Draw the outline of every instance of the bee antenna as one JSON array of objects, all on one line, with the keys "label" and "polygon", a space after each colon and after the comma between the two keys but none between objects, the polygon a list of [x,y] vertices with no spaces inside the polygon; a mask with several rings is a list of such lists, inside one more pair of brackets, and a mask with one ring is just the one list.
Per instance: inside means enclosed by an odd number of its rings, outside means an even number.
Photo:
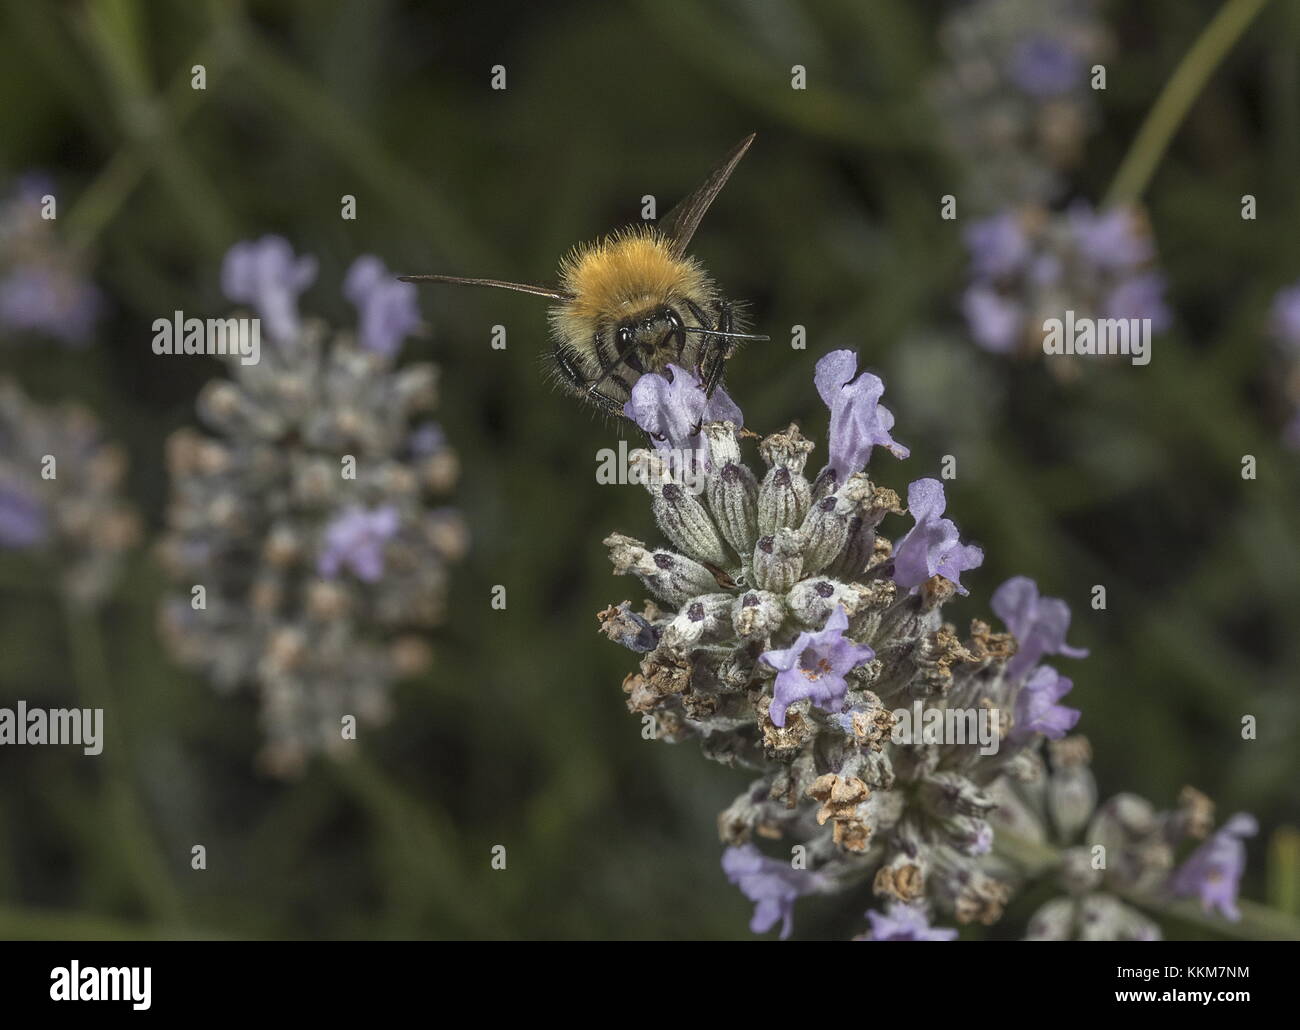
[{"label": "bee antenna", "polygon": [[681,326],[683,332],[695,332],[713,336],[729,338],[765,341],[771,340],[769,336],[728,332],[697,326]]}]

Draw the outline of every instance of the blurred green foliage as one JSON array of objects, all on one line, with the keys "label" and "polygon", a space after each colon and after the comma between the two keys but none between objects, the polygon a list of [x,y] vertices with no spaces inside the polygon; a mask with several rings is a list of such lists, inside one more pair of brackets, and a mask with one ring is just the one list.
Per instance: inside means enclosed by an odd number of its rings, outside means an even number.
[{"label": "blurred green foliage", "polygon": [[[1243,895],[1295,907],[1295,834],[1265,846],[1277,827],[1300,823],[1297,668],[1300,663],[1300,459],[1282,449],[1269,396],[1266,311],[1274,290],[1300,277],[1300,69],[1296,12],[1286,3],[1269,7],[1195,102],[1145,195],[1178,317],[1147,368],[1097,364],[1069,383],[975,351],[955,311],[964,262],[957,224],[939,220],[939,197],[961,193],[961,166],[940,150],[924,87],[941,60],[934,34],[945,4],[846,0],[600,4],[325,2],[150,4],[128,0],[37,4],[8,0],[0,8],[0,172],[47,168],[59,182],[61,230],[94,253],[94,275],[113,301],[97,343],[86,351],[6,344],[0,358],[38,398],[83,398],[132,453],[131,486],[152,535],[161,526],[167,491],[161,444],[169,431],[194,422],[193,397],[218,363],[157,359],[148,351],[152,319],[173,312],[221,314],[220,255],[237,239],[278,231],[322,263],[302,310],[351,324],[338,284],[356,254],[376,252],[395,270],[547,280],[567,247],[637,218],[643,193],[671,205],[737,139],[756,128],[760,139],[701,228],[694,250],[774,342],[752,345],[730,365],[729,388],[759,432],[798,420],[824,440],[825,415],[810,382],[816,356],[845,345],[882,373],[910,462],[878,457],[875,471],[895,489],[959,456],[949,511],[988,556],[953,618],[989,617],[987,596],[1008,575],[1027,574],[1075,609],[1073,639],[1093,655],[1069,667],[1103,795],[1129,789],[1167,806],[1187,781],[1262,821]],[[353,762],[317,761],[301,781],[283,786],[252,771],[258,735],[249,697],[223,698],[170,663],[153,630],[162,577],[143,549],[99,618],[64,614],[48,571],[32,558],[0,557],[0,697],[53,705],[106,690],[111,737],[100,761],[57,748],[0,750],[0,936],[745,938],[750,905],[721,876],[714,816],[747,781],[684,747],[645,742],[618,686],[635,659],[597,636],[594,612],[638,591],[610,575],[600,540],[610,530],[655,535],[641,490],[595,485],[595,453],[623,432],[556,393],[539,374],[545,314],[536,297],[431,289],[421,297],[432,335],[406,346],[444,368],[441,420],[464,462],[457,502],[470,518],[475,547],[456,579],[434,671],[398,690],[394,723],[364,736]],[[1109,6],[1119,44],[1076,192],[1100,200],[1159,88],[1217,6],[1203,0]],[[797,935],[845,938],[860,928],[867,896],[800,902]],[[788,88],[793,63],[810,69],[806,93]],[[1259,197],[1259,220],[1240,219],[1241,194]],[[808,350],[785,346],[793,324],[807,326]],[[1258,716],[1259,740],[1240,741],[1240,718]],[[508,90],[488,89],[493,64],[508,68]],[[339,218],[341,195],[357,196],[358,220]],[[1259,458],[1258,480],[1241,481],[1243,454]],[[194,843],[207,846],[208,870],[190,871]],[[495,323],[508,327],[508,350],[489,349]],[[508,870],[489,868],[494,844],[507,845]],[[1108,588],[1106,612],[1087,606],[1096,583]],[[189,88],[193,64],[206,65],[207,91]],[[492,585],[508,587],[507,610],[490,608]],[[1171,922],[1169,936],[1205,932]]]}]

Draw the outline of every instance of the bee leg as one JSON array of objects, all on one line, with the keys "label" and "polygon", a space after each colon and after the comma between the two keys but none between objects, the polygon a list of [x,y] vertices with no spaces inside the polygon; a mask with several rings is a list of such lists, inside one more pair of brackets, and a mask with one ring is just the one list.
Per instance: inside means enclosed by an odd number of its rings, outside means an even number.
[{"label": "bee leg", "polygon": [[562,378],[577,392],[611,414],[624,417],[622,405],[618,401],[599,391],[591,389],[591,381],[585,376],[572,359],[568,356],[560,345],[556,344],[553,349],[553,357],[557,368]]},{"label": "bee leg", "polygon": [[[710,397],[719,385],[726,363],[732,353],[732,341],[726,337],[712,337],[706,345],[706,350],[700,362],[700,376],[706,395]],[[733,332],[732,308],[725,300],[719,303],[718,323],[715,327],[719,332]]]},{"label": "bee leg", "polygon": [[[706,366],[711,370],[716,359],[710,359],[708,355],[714,347],[717,338],[710,338],[707,342],[701,345],[701,358],[695,364],[694,373],[704,384],[706,396],[711,396],[720,375],[720,368],[712,373],[711,382],[709,373],[705,371]],[[688,309],[701,327],[708,330],[721,329],[721,324],[714,326],[713,321],[702,307],[688,298],[684,301]],[[719,323],[729,318],[729,310],[723,302],[719,309]]]}]

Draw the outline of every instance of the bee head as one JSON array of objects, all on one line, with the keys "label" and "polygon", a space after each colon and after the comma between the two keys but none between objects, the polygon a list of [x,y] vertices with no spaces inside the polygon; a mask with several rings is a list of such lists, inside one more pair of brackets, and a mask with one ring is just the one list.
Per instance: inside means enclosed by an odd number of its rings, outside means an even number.
[{"label": "bee head", "polygon": [[629,367],[639,373],[662,367],[669,361],[680,357],[685,348],[687,339],[683,321],[676,309],[668,305],[662,305],[620,320],[614,328],[614,343],[620,357]]}]

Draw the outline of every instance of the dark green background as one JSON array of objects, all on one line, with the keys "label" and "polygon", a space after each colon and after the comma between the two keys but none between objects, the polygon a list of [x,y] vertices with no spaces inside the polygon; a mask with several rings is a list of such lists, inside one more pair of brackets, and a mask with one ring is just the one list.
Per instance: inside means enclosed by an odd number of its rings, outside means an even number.
[{"label": "dark green background", "polygon": [[[351,325],[340,277],[358,253],[377,252],[396,270],[547,280],[567,247],[637,218],[643,193],[671,205],[743,134],[760,138],[696,236],[695,251],[773,342],[750,345],[730,366],[728,388],[763,433],[797,418],[824,450],[825,414],[810,381],[816,357],[849,346],[883,376],[909,462],[878,455],[874,471],[897,490],[957,455],[949,513],[988,556],[951,618],[991,617],[987,597],[1010,574],[1028,574],[1075,609],[1072,642],[1093,649],[1086,662],[1066,662],[1103,795],[1131,789],[1165,807],[1187,781],[1262,820],[1243,894],[1293,908],[1296,862],[1265,860],[1277,828],[1298,822],[1297,665],[1300,660],[1300,458],[1279,446],[1265,321],[1272,292],[1300,276],[1296,186],[1300,105],[1296,19],[1274,3],[1236,48],[1192,110],[1146,194],[1177,320],[1146,368],[1095,364],[1064,385],[1037,363],[1012,364],[975,350],[957,317],[964,223],[939,220],[939,197],[962,192],[962,165],[944,152],[922,91],[942,62],[934,33],[945,4],[891,0],[751,4],[135,3],[7,3],[0,7],[0,172],[45,168],[57,176],[62,231],[93,246],[93,273],[113,305],[90,350],[5,344],[0,359],[36,396],[84,398],[131,450],[130,486],[153,538],[163,522],[165,434],[193,422],[194,395],[219,364],[152,356],[149,325],[159,315],[223,313],[219,259],[234,240],[279,231],[322,263],[301,310]],[[643,742],[618,686],[635,659],[596,635],[595,611],[641,590],[610,575],[600,540],[610,530],[654,536],[643,491],[595,484],[595,453],[622,432],[554,391],[541,376],[545,307],[535,297],[429,288],[420,300],[433,332],[404,353],[440,362],[446,387],[440,417],[464,462],[457,502],[473,527],[473,553],[458,571],[433,673],[398,688],[395,722],[363,737],[359,762],[316,762],[302,781],[284,786],[252,771],[257,734],[251,698],[224,699],[170,664],[153,631],[162,577],[141,549],[102,616],[111,697],[107,754],[94,762],[57,748],[0,750],[0,936],[745,937],[750,904],[721,875],[714,817],[748,778],[705,762],[694,747]],[[1074,193],[1099,199],[1158,91],[1217,4],[1162,0],[1106,8],[1119,44]],[[75,698],[73,635],[37,560],[2,556],[0,697],[57,705]],[[861,927],[868,896],[800,902],[797,936],[846,938]],[[1238,739],[1242,714],[1259,717],[1259,741]],[[1260,219],[1240,220],[1241,194],[1258,195]],[[1107,585],[1108,611],[1087,608],[1094,583]],[[207,846],[208,870],[189,870],[191,844]],[[207,92],[188,88],[193,63],[208,67]],[[508,90],[489,90],[491,65],[507,66]],[[489,869],[492,845],[508,846],[508,870]],[[339,219],[341,195],[357,196],[358,220]],[[808,67],[809,89],[789,89],[794,63]],[[494,323],[508,327],[508,350],[489,349]],[[807,326],[808,350],[789,349],[793,324]],[[508,587],[507,611],[489,607],[494,583]],[[1258,457],[1258,480],[1239,478],[1245,453]]]}]

